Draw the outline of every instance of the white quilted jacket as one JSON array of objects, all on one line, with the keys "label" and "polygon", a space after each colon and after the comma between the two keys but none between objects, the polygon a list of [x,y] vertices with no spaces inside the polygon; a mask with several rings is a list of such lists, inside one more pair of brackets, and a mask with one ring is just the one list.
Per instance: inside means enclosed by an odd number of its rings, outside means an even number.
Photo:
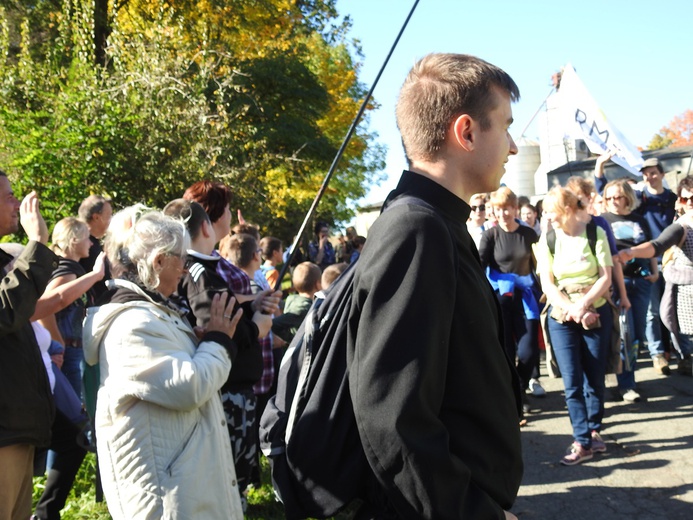
[{"label": "white quilted jacket", "polygon": [[86,361],[92,365],[100,363],[101,385],[99,389],[95,422],[100,470],[105,497],[114,520],[155,519],[243,519],[228,432],[219,392],[230,371],[231,361],[225,349],[215,341],[198,344],[190,325],[173,310],[150,299],[132,283],[117,279],[116,284],[139,293],[148,300],[106,305],[90,309],[84,324],[84,348]]}]

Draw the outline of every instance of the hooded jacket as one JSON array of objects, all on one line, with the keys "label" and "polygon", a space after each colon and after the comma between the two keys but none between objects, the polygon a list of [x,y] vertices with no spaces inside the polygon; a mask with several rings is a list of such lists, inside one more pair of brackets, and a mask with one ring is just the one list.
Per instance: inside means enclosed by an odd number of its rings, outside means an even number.
[{"label": "hooded jacket", "polygon": [[110,303],[89,310],[84,324],[83,345],[87,363],[100,365],[101,386],[98,393],[95,422],[102,482],[110,513],[114,519],[242,519],[243,515],[225,418],[218,392],[228,376],[236,347],[230,337],[218,332],[207,333],[199,344],[187,320],[164,301],[126,280],[113,280],[118,289]]}]

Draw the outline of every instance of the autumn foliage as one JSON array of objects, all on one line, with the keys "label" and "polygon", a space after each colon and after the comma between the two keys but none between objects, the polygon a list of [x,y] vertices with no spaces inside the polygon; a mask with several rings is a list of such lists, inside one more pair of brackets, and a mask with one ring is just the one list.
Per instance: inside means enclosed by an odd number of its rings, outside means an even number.
[{"label": "autumn foliage", "polygon": [[[92,193],[105,193],[120,207],[140,201],[157,208],[180,196],[188,185],[203,178],[226,182],[233,190],[232,210],[241,209],[248,220],[260,225],[263,233],[291,240],[312,201],[367,90],[359,80],[359,47],[348,37],[349,21],[336,13],[335,0],[190,0],[146,1],[64,0],[0,1],[0,167],[8,173],[17,193],[38,190],[49,223],[75,213],[82,198]],[[318,211],[321,221],[345,221],[353,215],[353,205],[382,174],[384,152],[367,128],[367,116],[349,145]]]},{"label": "autumn foliage", "polygon": [[647,149],[653,150],[671,146],[674,147],[693,145],[693,110],[689,109],[681,114],[673,118],[671,122],[660,130],[652,139]]}]

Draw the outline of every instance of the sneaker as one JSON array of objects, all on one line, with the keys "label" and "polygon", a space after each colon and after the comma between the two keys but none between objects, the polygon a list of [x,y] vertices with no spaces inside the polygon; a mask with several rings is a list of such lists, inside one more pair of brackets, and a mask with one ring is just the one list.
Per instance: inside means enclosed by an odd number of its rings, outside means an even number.
[{"label": "sneaker", "polygon": [[545,390],[537,379],[532,378],[529,382],[529,386],[526,392],[534,397],[544,397],[547,395]]},{"label": "sneaker", "polygon": [[621,396],[624,401],[633,403],[638,402],[642,399],[640,395],[635,389],[628,389],[626,390],[620,390]]},{"label": "sneaker", "polygon": [[569,453],[562,458],[560,462],[563,465],[570,466],[578,464],[582,462],[593,458],[593,453],[591,449],[582,447],[578,442],[573,442],[569,449]]},{"label": "sneaker", "polygon": [[603,439],[600,434],[596,431],[591,431],[591,449],[593,453],[603,453],[607,451],[606,445]]},{"label": "sneaker", "polygon": [[653,362],[653,366],[656,372],[663,375],[670,375],[670,369],[669,364],[664,354],[657,354],[652,358]]},{"label": "sneaker", "polygon": [[679,374],[683,375],[692,376],[693,374],[693,365],[691,357],[687,357],[679,361],[677,370]]}]

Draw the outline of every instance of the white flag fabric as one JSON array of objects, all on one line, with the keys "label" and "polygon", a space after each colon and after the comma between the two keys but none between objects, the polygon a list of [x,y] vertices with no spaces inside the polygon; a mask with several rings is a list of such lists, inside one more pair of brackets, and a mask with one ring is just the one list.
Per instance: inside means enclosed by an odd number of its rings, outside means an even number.
[{"label": "white flag fabric", "polygon": [[561,79],[559,91],[565,112],[567,132],[574,138],[583,139],[592,153],[601,154],[608,151],[615,152],[612,161],[637,175],[643,163],[642,155],[608,119],[592,97],[578,76],[573,66],[569,63],[565,66]]}]

